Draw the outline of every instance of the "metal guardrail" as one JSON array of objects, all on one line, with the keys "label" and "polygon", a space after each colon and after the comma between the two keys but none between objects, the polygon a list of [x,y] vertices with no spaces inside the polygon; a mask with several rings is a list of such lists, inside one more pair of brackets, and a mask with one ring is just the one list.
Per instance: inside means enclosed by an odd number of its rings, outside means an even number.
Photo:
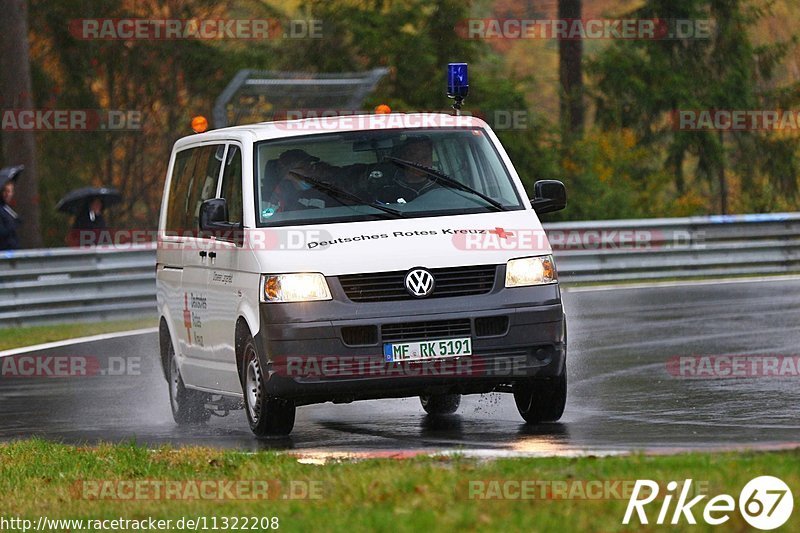
[{"label": "metal guardrail", "polygon": [[747,215],[560,223],[544,225],[554,247],[560,278],[566,282],[604,282],[749,275],[758,274],[783,274],[800,273],[800,213],[778,213],[780,214]]},{"label": "metal guardrail", "polygon": [[[783,274],[800,273],[800,212],[782,214],[554,223],[544,225],[554,248],[561,280],[566,284],[759,274]],[[58,322],[145,316],[155,316],[155,245],[146,245],[121,249],[75,249],[69,248],[0,252],[0,327]]]},{"label": "metal guardrail", "polygon": [[109,319],[155,315],[155,245],[142,245],[121,250],[65,248],[0,252],[0,327],[79,321],[100,321]]}]

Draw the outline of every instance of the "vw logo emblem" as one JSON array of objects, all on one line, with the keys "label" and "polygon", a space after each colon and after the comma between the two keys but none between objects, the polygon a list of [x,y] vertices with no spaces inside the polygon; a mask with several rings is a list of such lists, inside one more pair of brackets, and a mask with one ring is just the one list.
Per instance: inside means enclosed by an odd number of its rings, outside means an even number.
[{"label": "vw logo emblem", "polygon": [[415,268],[408,272],[405,278],[405,286],[408,292],[414,297],[421,298],[429,296],[433,291],[435,287],[435,280],[433,276],[428,270],[421,268]]}]

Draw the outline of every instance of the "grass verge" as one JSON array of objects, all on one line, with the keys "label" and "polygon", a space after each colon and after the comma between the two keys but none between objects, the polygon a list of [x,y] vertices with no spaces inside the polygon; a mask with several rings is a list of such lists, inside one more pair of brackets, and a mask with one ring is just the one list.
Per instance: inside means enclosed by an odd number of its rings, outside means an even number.
[{"label": "grass verge", "polygon": [[[792,487],[800,487],[800,450],[779,452],[701,453],[670,456],[648,456],[524,459],[478,461],[461,457],[424,457],[402,460],[386,459],[329,463],[323,466],[303,464],[290,455],[271,452],[245,454],[201,448],[147,450],[134,444],[76,448],[37,440],[0,444],[0,517],[96,519],[173,519],[205,517],[209,529],[215,516],[220,530],[224,517],[279,517],[281,530],[296,531],[626,531],[646,529],[639,525],[621,526],[628,498],[616,496],[612,489],[599,499],[585,497],[592,494],[588,482],[602,482],[604,487],[613,487],[614,482],[627,482],[647,477],[660,483],[664,491],[668,481],[692,479],[711,496],[726,492],[736,498],[748,480],[760,475],[775,475]],[[268,482],[270,499],[189,499],[200,481],[213,483],[210,495],[219,495],[222,481],[262,480]],[[490,495],[491,480],[518,495],[508,480],[539,481],[531,499],[473,499],[469,494]],[[733,512],[724,530],[744,531],[749,528],[737,510]],[[134,486],[118,482],[139,481],[149,498],[128,498]],[[646,509],[653,522],[663,501],[660,497]],[[798,530],[800,515],[796,510],[784,530]],[[172,497],[167,497],[168,489],[154,489],[160,483],[166,488],[168,480],[183,481],[183,485],[173,485]],[[703,525],[702,510],[707,498],[694,508],[695,518]],[[679,529],[710,530],[711,526],[688,526],[684,521]],[[556,486],[568,487],[565,497],[558,497]],[[293,499],[297,496],[311,493],[319,499]]]},{"label": "grass verge", "polygon": [[158,325],[155,318],[90,323],[76,323],[21,327],[17,328],[0,329],[0,350],[4,350],[50,342],[92,335],[154,327]]}]

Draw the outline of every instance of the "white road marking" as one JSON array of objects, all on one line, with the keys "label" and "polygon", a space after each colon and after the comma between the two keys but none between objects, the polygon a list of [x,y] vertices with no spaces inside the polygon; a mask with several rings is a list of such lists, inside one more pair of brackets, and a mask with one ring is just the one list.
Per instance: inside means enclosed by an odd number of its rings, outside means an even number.
[{"label": "white road marking", "polygon": [[79,344],[101,341],[139,335],[158,333],[158,328],[156,327],[142,329],[110,333],[58,341],[36,345],[23,347],[4,351],[0,351],[0,358],[18,355],[38,351],[45,350]]},{"label": "white road marking", "polygon": [[800,276],[793,275],[789,276],[776,276],[741,278],[724,278],[704,280],[695,280],[656,282],[630,283],[605,285],[570,287],[569,285],[561,287],[562,292],[567,292],[571,293],[603,291],[639,289],[648,288],[661,288],[731,284],[776,282],[789,281],[800,281]]}]

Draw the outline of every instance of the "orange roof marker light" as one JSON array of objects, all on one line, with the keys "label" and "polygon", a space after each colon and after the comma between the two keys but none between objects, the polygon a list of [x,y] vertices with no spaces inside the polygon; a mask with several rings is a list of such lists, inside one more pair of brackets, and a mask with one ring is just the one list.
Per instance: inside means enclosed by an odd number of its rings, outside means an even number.
[{"label": "orange roof marker light", "polygon": [[191,124],[192,130],[196,133],[202,133],[207,131],[209,126],[208,121],[204,116],[196,116],[192,119]]},{"label": "orange roof marker light", "polygon": [[376,106],[375,111],[376,114],[389,114],[391,113],[391,109],[388,105],[384,104],[379,104],[381,105]]}]

